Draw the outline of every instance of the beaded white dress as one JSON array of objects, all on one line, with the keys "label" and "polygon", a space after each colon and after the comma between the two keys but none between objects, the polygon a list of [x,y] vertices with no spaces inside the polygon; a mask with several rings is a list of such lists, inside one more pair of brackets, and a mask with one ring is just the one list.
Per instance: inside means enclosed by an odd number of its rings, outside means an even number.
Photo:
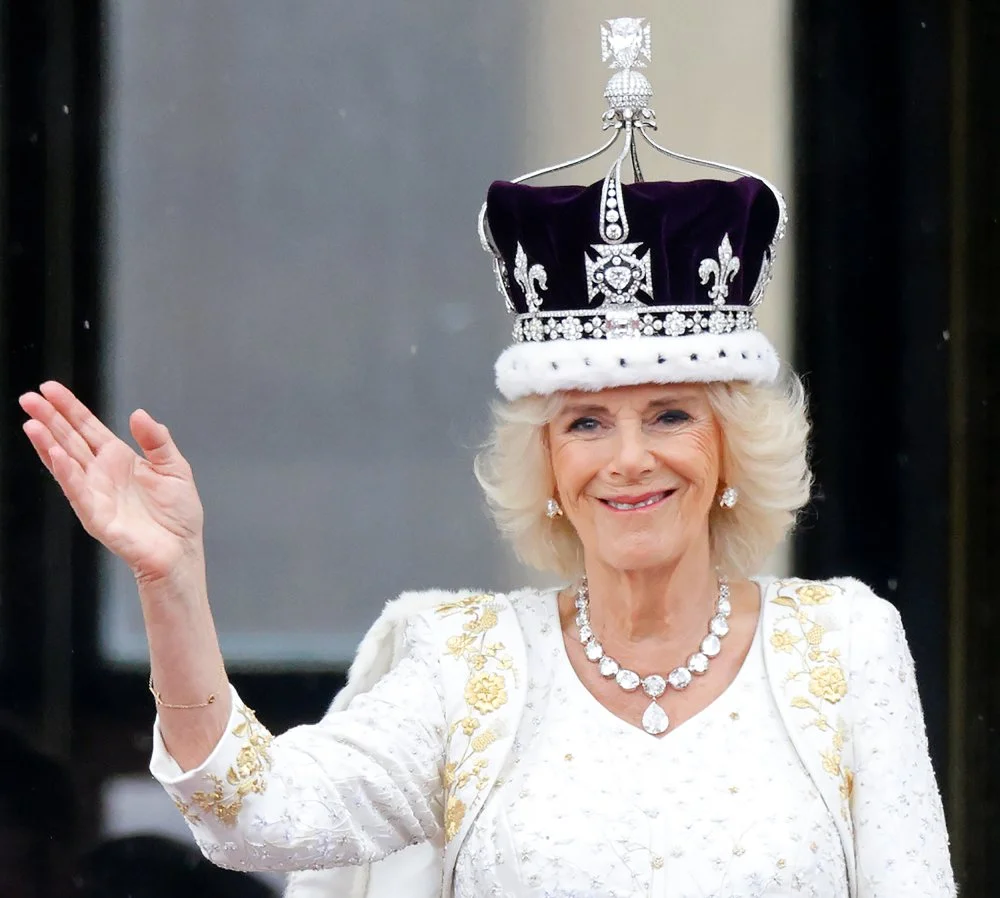
[{"label": "beaded white dress", "polygon": [[530,670],[552,669],[546,694],[536,693],[513,752],[511,774],[488,798],[457,858],[455,898],[604,898],[777,898],[781,896],[848,898],[848,886],[841,842],[834,821],[789,740],[767,682],[759,627],[743,666],[729,688],[701,713],[657,738],[615,717],[584,688],[566,656],[555,602],[550,594],[538,608],[539,626],[525,628]]}]

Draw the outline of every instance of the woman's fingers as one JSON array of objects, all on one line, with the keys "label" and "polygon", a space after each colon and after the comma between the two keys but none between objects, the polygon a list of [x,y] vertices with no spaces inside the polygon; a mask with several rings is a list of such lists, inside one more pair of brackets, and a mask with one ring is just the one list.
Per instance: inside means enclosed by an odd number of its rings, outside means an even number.
[{"label": "woman's fingers", "polygon": [[187,467],[186,461],[174,443],[167,427],[153,419],[149,413],[141,408],[132,413],[129,420],[130,429],[134,438],[150,463],[160,468],[164,468],[171,472],[184,472]]},{"label": "woman's fingers", "polygon": [[38,421],[31,420],[23,423],[23,429],[46,468],[59,485],[77,516],[82,518],[83,507],[85,500],[85,475],[82,468],[52,437],[47,428]]},{"label": "woman's fingers", "polygon": [[39,393],[29,392],[19,397],[19,403],[24,411],[38,422],[46,427],[54,441],[82,466],[86,467],[94,457],[94,453],[86,440],[49,400]]},{"label": "woman's fingers", "polygon": [[36,420],[32,419],[23,423],[22,428],[27,436],[40,459],[50,474],[54,474],[51,463],[49,452],[52,447],[57,445],[46,426]]},{"label": "woman's fingers", "polygon": [[36,393],[27,393],[20,397],[19,402],[23,410],[37,422],[46,428],[54,442],[60,446],[84,468],[93,458],[93,452],[85,440],[46,398]]},{"label": "woman's fingers", "polygon": [[92,452],[96,454],[102,445],[117,438],[68,388],[56,381],[47,381],[40,386],[40,392],[86,442]]},{"label": "woman's fingers", "polygon": [[53,445],[48,452],[48,467],[62,490],[77,517],[89,532],[89,520],[88,510],[84,507],[87,502],[86,477],[81,466],[58,445]]}]

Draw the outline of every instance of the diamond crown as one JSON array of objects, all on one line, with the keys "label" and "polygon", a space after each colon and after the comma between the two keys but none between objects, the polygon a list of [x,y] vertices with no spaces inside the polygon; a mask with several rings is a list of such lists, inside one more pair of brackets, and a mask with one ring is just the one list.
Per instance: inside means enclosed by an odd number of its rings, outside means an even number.
[{"label": "diamond crown", "polygon": [[[514,335],[515,342],[696,334],[757,330],[753,313],[770,281],[776,248],[785,231],[785,203],[777,189],[763,178],[738,167],[687,156],[660,146],[649,134],[657,129],[656,116],[650,105],[653,92],[649,81],[639,70],[651,61],[651,27],[644,17],[618,17],[601,24],[601,59],[614,71],[604,92],[609,107],[602,117],[604,130],[614,129],[611,139],[595,152],[515,178],[514,184],[580,164],[603,153],[624,135],[624,145],[604,178],[598,215],[599,241],[586,247],[579,263],[586,273],[587,308],[568,309],[551,299],[552,273],[518,241],[514,259],[505,260],[487,228],[485,203],[479,214],[479,236],[484,249],[493,255],[496,278],[508,310],[515,316]],[[704,293],[678,304],[667,299],[663,283],[654,283],[649,242],[630,235],[631,225],[626,208],[621,168],[630,161],[636,182],[644,181],[635,148],[639,137],[661,153],[679,160],[754,178],[772,192],[778,204],[778,225],[764,252],[757,277],[748,296],[744,291],[730,298],[730,285],[747,263],[736,254],[726,229],[720,227],[713,255],[694,259]],[[517,309],[511,290],[511,276],[524,295],[527,309]]]}]

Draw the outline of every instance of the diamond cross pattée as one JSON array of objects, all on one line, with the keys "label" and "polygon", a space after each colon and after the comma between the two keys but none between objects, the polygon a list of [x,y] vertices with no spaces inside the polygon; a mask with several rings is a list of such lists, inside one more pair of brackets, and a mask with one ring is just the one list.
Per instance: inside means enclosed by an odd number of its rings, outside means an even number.
[{"label": "diamond cross patt\u00e9e", "polygon": [[621,17],[609,20],[601,27],[602,63],[613,57],[613,60],[609,67],[623,69],[644,67],[647,61],[651,61],[651,34],[650,25],[642,18]]}]

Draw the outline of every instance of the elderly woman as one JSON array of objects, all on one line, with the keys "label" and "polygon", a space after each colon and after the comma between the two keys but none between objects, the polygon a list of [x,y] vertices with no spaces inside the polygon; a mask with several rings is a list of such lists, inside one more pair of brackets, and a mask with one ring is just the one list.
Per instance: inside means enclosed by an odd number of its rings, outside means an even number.
[{"label": "elderly woman", "polygon": [[206,593],[201,507],[190,468],[162,424],[140,410],[129,421],[138,456],[61,385],[50,381],[22,398],[26,433],[89,533],[122,558],[135,574],[148,633],[157,717],[152,772],[169,792],[207,857],[226,867],[269,871],[339,870],[294,876],[290,894],[444,896],[785,896],[888,898],[954,895],[941,803],[930,764],[912,662],[896,610],[854,579],[817,582],[750,576],[785,536],[810,493],[804,391],[753,322],[785,223],[782,197],[762,178],[622,184],[619,170],[633,139],[634,101],[611,100],[626,147],[604,180],[588,187],[532,187],[498,182],[490,190],[482,229],[515,327],[515,342],[498,360],[495,428],[476,469],[500,528],[525,562],[569,581],[563,588],[494,594],[407,594],[388,606],[361,645],[346,688],[321,722],[273,737],[227,682]]}]

